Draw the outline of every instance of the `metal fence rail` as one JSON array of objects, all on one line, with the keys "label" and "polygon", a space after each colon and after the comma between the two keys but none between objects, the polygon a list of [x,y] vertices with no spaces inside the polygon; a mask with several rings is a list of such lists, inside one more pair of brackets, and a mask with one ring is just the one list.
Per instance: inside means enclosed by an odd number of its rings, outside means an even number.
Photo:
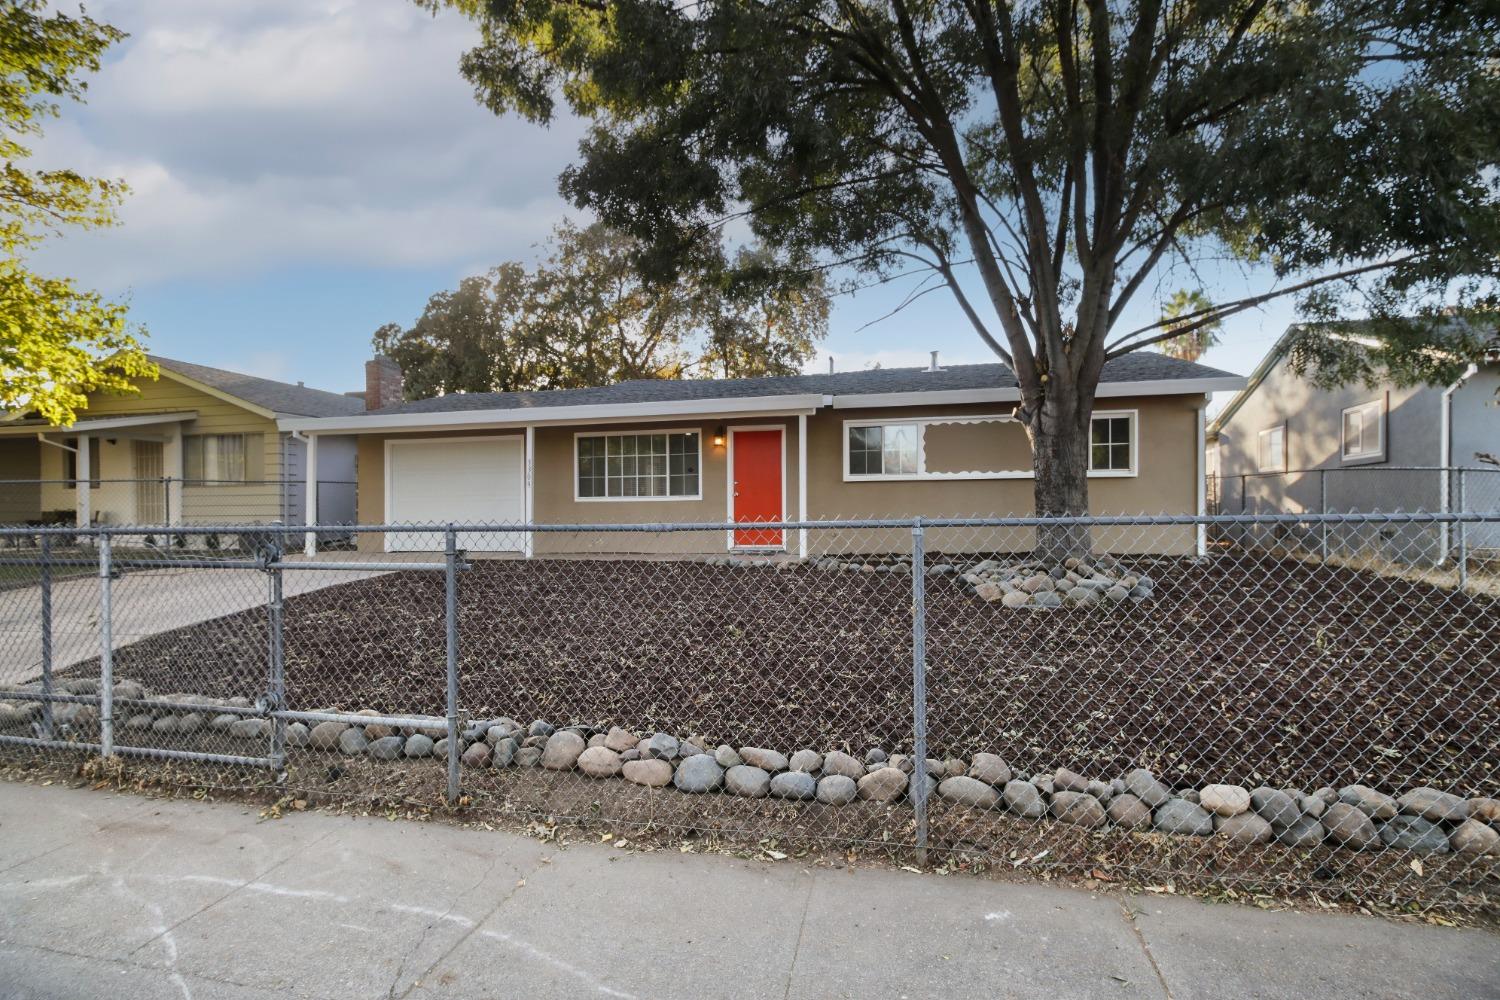
[{"label": "metal fence rail", "polygon": [[[117,545],[142,526],[0,528],[0,752],[17,765],[98,755],[170,762],[208,783],[455,805],[477,812],[697,833],[746,841],[851,846],[980,857],[992,865],[1435,905],[1494,906],[1500,838],[1500,592],[1493,566],[1402,558],[1432,532],[1481,532],[1500,526],[1500,512],[874,519],[755,524],[373,525],[349,527],[355,550],[302,557],[302,525],[174,525],[189,536],[232,535],[257,539],[232,557],[204,558],[195,546],[155,551]],[[1060,564],[1032,556],[1038,530],[1061,524],[1086,526],[1092,546]],[[434,551],[401,552],[415,538]],[[1287,544],[1308,531],[1318,544]]]}]

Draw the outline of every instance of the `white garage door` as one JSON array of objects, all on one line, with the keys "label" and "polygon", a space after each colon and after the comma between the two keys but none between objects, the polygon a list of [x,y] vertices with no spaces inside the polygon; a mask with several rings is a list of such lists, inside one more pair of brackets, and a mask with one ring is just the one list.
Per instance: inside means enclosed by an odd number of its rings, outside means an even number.
[{"label": "white garage door", "polygon": [[[520,438],[466,439],[389,442],[387,457],[387,518],[390,523],[451,524],[495,523],[524,523],[524,446]],[[470,551],[522,551],[524,538],[519,532],[460,533],[458,547]],[[386,533],[387,551],[441,551],[445,545],[442,532]]]}]

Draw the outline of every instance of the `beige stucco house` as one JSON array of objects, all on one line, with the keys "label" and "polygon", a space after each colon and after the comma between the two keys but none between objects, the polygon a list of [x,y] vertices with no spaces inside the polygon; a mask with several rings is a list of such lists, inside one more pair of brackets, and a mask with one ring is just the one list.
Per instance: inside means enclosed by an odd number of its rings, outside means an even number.
[{"label": "beige stucco house", "polygon": [[[323,441],[351,436],[358,441],[358,520],[363,524],[496,524],[497,530],[461,539],[465,550],[539,554],[576,551],[679,552],[771,551],[803,556],[834,550],[903,550],[910,535],[757,529],[600,533],[507,530],[505,526],[616,524],[752,524],[788,520],[984,516],[1032,512],[1031,456],[1026,434],[1010,415],[1019,398],[1013,374],[1001,364],[875,370],[754,379],[631,382],[577,390],[453,395],[400,403],[400,370],[384,358],[367,365],[366,409],[360,413],[278,419],[278,427],[308,439],[309,479],[322,479]],[[1211,392],[1244,387],[1239,376],[1152,353],[1138,353],[1107,364],[1093,420],[1091,504],[1097,513],[1199,513],[1204,506],[1204,407]],[[1103,542],[1117,549],[1191,553],[1202,541],[1193,527],[1116,532]],[[933,550],[1026,546],[1029,538],[1017,530],[1005,538],[956,529],[931,537]],[[432,550],[442,547],[440,532],[362,534],[365,549]]]},{"label": "beige stucco house", "polygon": [[[362,399],[157,356],[160,378],[137,380],[135,395],[94,393],[74,426],[62,429],[25,417],[0,422],[0,524],[58,523],[136,525],[302,523],[307,511],[305,439],[278,425],[284,419],[328,419],[364,412]],[[322,440],[319,503],[312,508],[319,523],[349,523],[354,517],[355,441],[350,436],[330,435]]]}]

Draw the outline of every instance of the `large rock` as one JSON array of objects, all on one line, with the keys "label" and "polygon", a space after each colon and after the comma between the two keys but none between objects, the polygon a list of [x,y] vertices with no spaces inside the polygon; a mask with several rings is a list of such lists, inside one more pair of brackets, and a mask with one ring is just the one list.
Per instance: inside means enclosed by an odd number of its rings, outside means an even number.
[{"label": "large rock", "polygon": [[171,715],[167,715],[153,721],[150,727],[153,732],[159,734],[173,734],[179,732],[179,721],[177,717]]},{"label": "large rock", "polygon": [[1167,833],[1198,836],[1209,836],[1214,832],[1212,815],[1197,804],[1181,798],[1174,798],[1156,808],[1153,814],[1153,825],[1155,829]]},{"label": "large rock", "polygon": [[520,749],[519,745],[516,739],[512,737],[507,737],[494,742],[492,750],[492,766],[499,768],[511,765]]},{"label": "large rock", "polygon": [[789,764],[790,770],[812,774],[820,771],[824,763],[823,755],[810,749],[803,749],[795,752],[790,759]]},{"label": "large rock", "polygon": [[[1251,806],[1255,813],[1270,823],[1274,828],[1283,829],[1292,825],[1301,818],[1303,811],[1298,800],[1286,792],[1266,786],[1260,786],[1250,792]],[[1318,801],[1321,807],[1321,800],[1313,800]]]},{"label": "large rock", "polygon": [[1013,778],[1012,771],[1006,762],[997,754],[982,752],[975,754],[967,771],[967,776],[1000,789]]},{"label": "large rock", "polygon": [[1036,786],[1027,781],[1011,780],[1004,787],[1002,795],[1007,808],[1012,812],[1029,819],[1040,819],[1046,812],[1046,805]]},{"label": "large rock", "polygon": [[673,784],[681,791],[687,793],[704,793],[720,788],[723,782],[724,770],[709,754],[698,754],[681,761],[673,776]]},{"label": "large rock", "polygon": [[326,721],[314,726],[309,735],[309,745],[316,749],[330,750],[337,749],[342,734],[350,728],[346,723],[333,721]]},{"label": "large rock", "polygon": [[305,724],[298,722],[291,722],[285,726],[285,738],[287,746],[297,748],[303,748],[308,746],[311,733]]},{"label": "large rock", "polygon": [[613,777],[619,774],[623,766],[618,753],[603,745],[584,749],[577,759],[577,767],[590,777],[599,778]]},{"label": "large rock", "polygon": [[1126,791],[1138,798],[1148,806],[1154,809],[1168,802],[1172,797],[1170,789],[1145,768],[1137,768],[1124,775],[1123,781]]},{"label": "large rock", "polygon": [[1108,818],[1115,826],[1128,830],[1137,830],[1149,828],[1152,821],[1152,809],[1142,800],[1134,794],[1126,792],[1112,798],[1105,809]]},{"label": "large rock", "polygon": [[369,742],[363,731],[356,727],[350,727],[340,734],[338,741],[338,747],[340,752],[348,756],[356,756],[364,753],[368,747]]},{"label": "large rock", "polygon": [[403,749],[404,756],[408,758],[421,758],[431,756],[433,753],[435,742],[431,737],[423,733],[415,733],[406,739]]},{"label": "large rock", "polygon": [[754,798],[763,798],[768,794],[770,783],[770,775],[763,769],[750,765],[741,764],[732,766],[725,772],[725,787],[731,794]]},{"label": "large rock", "polygon": [[1469,804],[1459,796],[1426,786],[1412,789],[1399,797],[1396,802],[1400,813],[1419,817],[1432,822],[1458,823],[1469,817]]},{"label": "large rock", "polygon": [[862,799],[882,803],[895,801],[907,790],[907,774],[898,768],[885,766],[867,774],[857,781],[858,796]]},{"label": "large rock", "polygon": [[654,788],[664,787],[672,781],[673,769],[669,762],[653,758],[626,761],[621,768],[624,779],[636,784]]},{"label": "large rock", "polygon": [[963,776],[945,778],[938,786],[938,794],[943,798],[969,806],[982,809],[994,809],[1000,804],[1001,798],[1000,794],[993,785],[975,777]]},{"label": "large rock", "polygon": [[1053,789],[1060,791],[1086,792],[1088,787],[1088,779],[1065,767],[1059,767],[1052,776]]},{"label": "large rock", "polygon": [[725,744],[717,747],[714,753],[715,760],[723,767],[727,769],[741,765],[743,761],[739,754],[732,746]]},{"label": "large rock", "polygon": [[537,766],[542,756],[542,750],[533,746],[522,746],[516,752],[513,759],[513,764],[518,768],[528,768]]},{"label": "large rock", "polygon": [[405,741],[403,737],[393,734],[370,742],[367,751],[372,758],[380,760],[395,760],[400,757]]},{"label": "large rock", "polygon": [[575,767],[581,755],[586,750],[586,740],[573,731],[563,730],[554,733],[548,740],[541,756],[540,763],[544,769],[559,771],[570,770]]},{"label": "large rock", "polygon": [[1220,817],[1232,817],[1249,811],[1251,807],[1251,799],[1250,792],[1242,786],[1223,784],[1210,784],[1202,788],[1199,793],[1199,805],[1206,810]]},{"label": "large rock", "polygon": [[268,738],[271,732],[271,724],[268,719],[254,718],[240,719],[230,730],[231,735],[248,740],[258,740]]},{"label": "large rock", "polygon": [[760,768],[770,773],[787,770],[789,763],[785,755],[773,750],[756,747],[742,747],[739,752],[744,763]]},{"label": "large rock", "polygon": [[1050,808],[1053,817],[1060,821],[1089,828],[1097,828],[1105,825],[1107,818],[1104,806],[1093,796],[1083,792],[1059,791],[1053,794]]},{"label": "large rock", "polygon": [[769,794],[773,797],[798,800],[810,800],[816,797],[817,780],[809,773],[802,771],[789,771],[776,774],[770,781]]},{"label": "large rock", "polygon": [[1367,850],[1380,846],[1380,839],[1374,823],[1368,814],[1357,805],[1346,801],[1340,801],[1329,806],[1320,820],[1331,843],[1353,850]]},{"label": "large rock", "polygon": [[841,774],[826,774],[817,782],[816,797],[819,802],[831,805],[842,805],[853,801],[857,794],[857,783],[851,776]]},{"label": "large rock", "polygon": [[1326,832],[1321,822],[1315,817],[1308,815],[1300,818],[1289,826],[1276,832],[1276,842],[1286,846],[1298,848],[1313,848],[1322,843]]},{"label": "large rock", "polygon": [[1485,821],[1493,825],[1500,825],[1500,799],[1488,797],[1475,797],[1468,800],[1469,818]]},{"label": "large rock", "polygon": [[605,738],[604,746],[617,753],[622,753],[635,747],[640,740],[636,735],[628,730],[617,726],[610,729]]},{"label": "large rock", "polygon": [[1449,839],[1450,848],[1459,854],[1475,856],[1500,856],[1500,832],[1477,819],[1467,819],[1454,830]]},{"label": "large rock", "polygon": [[857,760],[849,754],[838,751],[833,751],[825,754],[822,769],[824,775],[841,775],[856,781],[866,773],[864,766]]},{"label": "large rock", "polygon": [[[202,729],[206,723],[206,718],[202,713],[192,712],[181,716],[178,720],[178,732],[191,735]],[[297,726],[301,723],[292,723]]]},{"label": "large rock", "polygon": [[488,744],[480,742],[472,744],[463,753],[461,759],[463,766],[471,768],[485,768],[491,766],[492,754],[492,749]]},{"label": "large rock", "polygon": [[669,734],[657,732],[649,738],[641,749],[646,756],[669,761],[678,756],[681,744],[677,738]]},{"label": "large rock", "polygon": [[1228,817],[1216,816],[1214,822],[1216,836],[1236,844],[1248,845],[1269,843],[1273,837],[1273,828],[1270,822],[1255,812],[1243,812]]},{"label": "large rock", "polygon": [[1353,784],[1338,789],[1338,801],[1343,804],[1354,806],[1370,818],[1380,820],[1390,819],[1396,815],[1399,810],[1396,801],[1391,797],[1365,785]]},{"label": "large rock", "polygon": [[1447,853],[1449,849],[1448,837],[1439,825],[1416,815],[1400,815],[1376,825],[1381,843],[1391,849],[1432,853]]}]

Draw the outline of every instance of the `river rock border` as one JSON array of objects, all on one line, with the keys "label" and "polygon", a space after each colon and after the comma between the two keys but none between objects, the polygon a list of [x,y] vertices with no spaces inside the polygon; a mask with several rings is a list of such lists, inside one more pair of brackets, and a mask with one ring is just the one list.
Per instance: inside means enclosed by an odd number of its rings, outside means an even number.
[{"label": "river rock border", "polygon": [[[1500,857],[1500,798],[1460,796],[1423,785],[1395,795],[1361,784],[1305,790],[1214,783],[1193,789],[1175,789],[1142,767],[1111,779],[1089,778],[1063,767],[1040,773],[1015,772],[999,754],[927,760],[928,795],[970,809],[997,811],[1029,820],[1059,822],[1094,830],[1153,831],[1186,837],[1216,837],[1238,845],[1278,844],[1301,849],[1323,845],[1355,851],[1388,849],[1436,854]],[[716,745],[702,737],[682,738],[661,731],[645,735],[620,727],[555,726],[542,719],[524,725],[508,717],[470,723],[461,734],[464,769],[537,768],[696,794],[711,792],[841,806],[860,801],[889,805],[908,797],[915,772],[914,758],[872,747],[859,758],[844,752],[803,748],[788,755],[767,747]],[[380,723],[287,723],[287,746],[385,761],[447,757],[446,720],[395,729]],[[126,731],[190,735],[205,730],[243,741],[264,741],[271,733],[268,719],[233,713],[174,713],[157,709],[124,714],[120,722]],[[54,706],[54,723],[65,735],[98,727],[96,706],[65,702]],[[0,730],[32,723],[41,715],[40,703],[0,701]],[[161,700],[248,708],[249,699],[172,694]],[[115,685],[116,697],[142,699],[148,692],[132,680]],[[97,691],[97,681],[79,679],[60,684],[58,689],[81,694]],[[379,716],[366,709],[353,714]]]},{"label": "river rock border", "polygon": [[[969,563],[935,562],[926,569],[928,578],[952,577],[972,596],[987,603],[999,602],[1004,608],[1048,609],[1060,607],[1136,603],[1154,598],[1155,584],[1150,576],[1126,568],[1113,555],[1099,554],[1083,558],[1073,557],[1053,566],[1025,556],[1012,559],[988,558]],[[825,571],[911,574],[910,557],[863,561],[825,555],[815,562],[816,567]]]}]

